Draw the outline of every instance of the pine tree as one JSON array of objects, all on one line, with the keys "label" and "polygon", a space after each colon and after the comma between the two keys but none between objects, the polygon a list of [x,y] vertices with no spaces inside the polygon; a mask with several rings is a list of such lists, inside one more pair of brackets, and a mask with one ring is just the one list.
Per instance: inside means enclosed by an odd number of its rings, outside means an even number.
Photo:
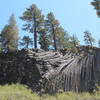
[{"label": "pine tree", "polygon": [[86,44],[91,46],[92,48],[93,46],[93,42],[94,44],[95,40],[92,36],[90,32],[86,31],[84,33],[84,40]]},{"label": "pine tree", "polygon": [[57,50],[56,36],[57,34],[56,33],[56,29],[59,25],[59,24],[58,20],[56,20],[52,12],[50,12],[47,16],[47,25],[49,30],[50,36],[53,41],[54,45],[54,49]]},{"label": "pine tree", "polygon": [[73,44],[74,48],[75,47],[79,46],[79,41],[76,35],[72,35],[70,38],[70,43]]},{"label": "pine tree", "polygon": [[10,51],[14,51],[18,49],[18,30],[14,16],[14,14],[12,14],[9,20],[9,24],[5,26],[1,33],[1,40],[2,48],[4,52]]},{"label": "pine tree", "polygon": [[0,34],[0,54],[2,51],[2,44],[1,41],[2,43],[1,33]]},{"label": "pine tree", "polygon": [[90,3],[94,6],[94,9],[96,9],[98,17],[100,17],[100,0],[92,0],[94,1]]},{"label": "pine tree", "polygon": [[60,49],[67,48],[69,45],[69,36],[67,32],[61,27],[57,27],[56,32],[56,40],[58,49]]},{"label": "pine tree", "polygon": [[18,30],[16,23],[14,14],[12,14],[8,22],[8,24],[12,26],[17,32]]},{"label": "pine tree", "polygon": [[40,48],[47,51],[48,49],[49,51],[50,42],[49,38],[47,34],[47,28],[44,28],[40,30],[40,36],[39,40]]},{"label": "pine tree", "polygon": [[25,12],[24,12],[22,17],[19,18],[26,22],[25,26],[24,24],[23,26],[23,30],[28,31],[31,33],[34,33],[34,48],[37,48],[37,33],[38,33],[44,19],[44,17],[41,13],[41,9],[40,11],[35,4],[33,4],[28,8],[27,8]]},{"label": "pine tree", "polygon": [[25,46],[25,48],[29,48],[28,47],[33,45],[33,43],[32,38],[31,38],[28,36],[24,36],[21,40],[20,44],[21,46]]},{"label": "pine tree", "polygon": [[100,40],[98,40],[98,45],[100,49]]}]

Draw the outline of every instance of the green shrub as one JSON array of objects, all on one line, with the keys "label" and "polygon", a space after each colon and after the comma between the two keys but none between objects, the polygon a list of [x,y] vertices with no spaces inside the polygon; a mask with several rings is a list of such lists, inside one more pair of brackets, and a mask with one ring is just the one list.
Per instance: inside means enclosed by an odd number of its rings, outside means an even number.
[{"label": "green shrub", "polygon": [[36,53],[34,53],[34,56],[36,57],[40,56]]}]

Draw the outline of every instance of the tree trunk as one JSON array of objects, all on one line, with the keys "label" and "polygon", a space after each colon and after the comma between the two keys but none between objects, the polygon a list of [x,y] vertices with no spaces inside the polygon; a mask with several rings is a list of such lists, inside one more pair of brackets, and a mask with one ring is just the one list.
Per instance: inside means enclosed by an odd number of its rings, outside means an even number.
[{"label": "tree trunk", "polygon": [[37,46],[37,38],[36,25],[36,18],[34,16],[34,47],[36,50]]},{"label": "tree trunk", "polygon": [[54,46],[55,50],[57,50],[56,39],[55,32],[54,34]]},{"label": "tree trunk", "polygon": [[34,47],[36,50],[37,46],[37,34],[35,30],[34,32]]},{"label": "tree trunk", "polygon": [[28,48],[28,43],[29,45],[28,41],[26,44],[26,48]]},{"label": "tree trunk", "polygon": [[91,47],[93,47],[91,39],[89,39]]},{"label": "tree trunk", "polygon": [[53,34],[54,46],[55,50],[57,50],[56,40],[56,36],[55,31],[53,26],[52,25],[53,30]]},{"label": "tree trunk", "polygon": [[93,47],[92,42],[90,42],[91,46],[92,47]]}]

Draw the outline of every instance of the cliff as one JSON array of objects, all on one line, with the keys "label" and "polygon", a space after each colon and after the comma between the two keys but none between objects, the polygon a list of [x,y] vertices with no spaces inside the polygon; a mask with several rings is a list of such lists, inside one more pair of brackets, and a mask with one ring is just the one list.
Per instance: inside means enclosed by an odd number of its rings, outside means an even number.
[{"label": "cliff", "polygon": [[5,54],[1,53],[0,56],[0,84],[2,85],[7,83],[11,84],[12,83],[19,83],[28,85],[33,91],[37,91],[43,88],[46,91],[44,92],[54,93],[58,91],[58,90],[69,91],[81,92],[86,91],[90,91],[90,92],[95,88],[95,84],[97,83],[100,84],[100,49],[96,48],[92,48],[82,47],[80,48],[78,48],[78,53],[70,53],[72,52],[61,50],[63,51],[56,51],[52,50],[48,51],[29,49],[24,49],[20,51],[12,53],[7,53]]}]

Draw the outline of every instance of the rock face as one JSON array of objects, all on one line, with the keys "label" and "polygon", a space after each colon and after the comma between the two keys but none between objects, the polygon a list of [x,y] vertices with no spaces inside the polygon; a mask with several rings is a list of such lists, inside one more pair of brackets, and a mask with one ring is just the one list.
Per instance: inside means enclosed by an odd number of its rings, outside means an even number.
[{"label": "rock face", "polygon": [[77,54],[69,52],[69,51],[64,52],[60,52],[51,50],[50,51],[36,50],[24,49],[15,53],[0,54],[0,84],[4,84],[9,83],[9,84],[14,83],[19,83],[28,85],[33,91],[37,91],[41,89],[42,87],[46,92],[53,93],[54,93],[60,90],[65,91],[73,91],[77,92],[88,91],[92,91],[96,83],[100,84],[100,49],[94,48],[86,50],[88,49],[85,47],[80,47]]}]

